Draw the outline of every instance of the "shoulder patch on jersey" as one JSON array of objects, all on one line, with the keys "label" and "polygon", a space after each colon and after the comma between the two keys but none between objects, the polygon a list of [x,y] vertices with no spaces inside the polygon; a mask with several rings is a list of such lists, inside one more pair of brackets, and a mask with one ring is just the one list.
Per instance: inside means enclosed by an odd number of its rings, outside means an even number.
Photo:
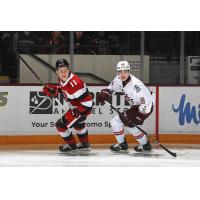
[{"label": "shoulder patch on jersey", "polygon": [[139,85],[135,85],[135,88],[137,93],[141,91],[141,89]]}]

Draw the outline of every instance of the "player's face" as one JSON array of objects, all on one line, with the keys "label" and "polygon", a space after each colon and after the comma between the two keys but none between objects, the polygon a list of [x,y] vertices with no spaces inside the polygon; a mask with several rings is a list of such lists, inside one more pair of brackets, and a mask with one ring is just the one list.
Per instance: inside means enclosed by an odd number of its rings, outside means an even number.
[{"label": "player's face", "polygon": [[127,70],[121,70],[123,71],[118,71],[118,76],[122,81],[126,81],[128,79],[129,75],[129,71]]},{"label": "player's face", "polygon": [[62,68],[58,68],[58,70],[56,72],[59,78],[63,81],[67,81],[69,74],[69,69],[66,67],[60,67]]}]

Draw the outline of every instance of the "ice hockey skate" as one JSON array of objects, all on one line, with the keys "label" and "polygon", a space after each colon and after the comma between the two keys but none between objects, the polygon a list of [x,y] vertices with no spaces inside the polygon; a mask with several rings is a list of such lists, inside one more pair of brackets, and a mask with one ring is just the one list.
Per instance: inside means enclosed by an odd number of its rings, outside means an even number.
[{"label": "ice hockey skate", "polygon": [[149,141],[144,145],[142,145],[140,144],[136,146],[134,146],[134,150],[137,152],[150,152],[152,150],[152,146]]},{"label": "ice hockey skate", "polygon": [[77,149],[80,151],[89,152],[91,151],[91,148],[89,143],[78,143],[77,145]]},{"label": "ice hockey skate", "polygon": [[63,153],[76,153],[77,151],[77,146],[75,145],[63,144],[65,145],[60,145],[59,148],[60,152]]},{"label": "ice hockey skate", "polygon": [[110,146],[110,150],[113,152],[118,153],[129,153],[128,147],[129,149],[127,142],[125,142],[118,144],[114,144]]}]

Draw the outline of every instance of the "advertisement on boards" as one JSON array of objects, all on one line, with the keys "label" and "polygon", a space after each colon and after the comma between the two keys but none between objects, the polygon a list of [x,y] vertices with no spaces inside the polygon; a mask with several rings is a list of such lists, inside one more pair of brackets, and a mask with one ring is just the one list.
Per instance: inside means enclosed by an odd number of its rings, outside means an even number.
[{"label": "advertisement on boards", "polygon": [[193,134],[199,134],[200,132],[200,98],[199,87],[160,87],[159,90],[159,129],[161,134],[163,133],[172,134],[179,133],[188,134],[192,133]]},{"label": "advertisement on boards", "polygon": [[[57,103],[54,98],[47,97],[43,94],[41,86],[2,86],[1,88],[2,92],[0,98],[0,105],[1,110],[0,115],[1,120],[0,129],[0,135],[39,135],[37,134],[45,135],[53,135],[58,134],[55,125],[56,121],[69,109],[68,103],[64,101],[60,96],[58,98],[61,104]],[[87,118],[86,123],[90,134],[108,134],[112,133],[112,131],[110,123],[110,119],[116,114],[110,107],[106,105],[102,106],[96,98],[97,94],[105,87],[99,86],[89,86],[89,91],[93,94],[94,98],[94,107],[91,115]],[[118,93],[113,95],[111,101],[112,105],[119,109],[121,112],[122,110],[130,107],[125,103],[123,94]],[[145,122],[143,128],[150,133],[155,133],[155,109],[153,113]],[[151,90],[155,92],[155,88],[152,86]]]}]

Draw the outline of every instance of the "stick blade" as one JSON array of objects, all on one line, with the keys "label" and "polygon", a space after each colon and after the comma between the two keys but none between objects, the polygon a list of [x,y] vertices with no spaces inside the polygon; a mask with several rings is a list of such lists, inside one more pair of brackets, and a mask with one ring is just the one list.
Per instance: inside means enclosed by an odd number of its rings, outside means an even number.
[{"label": "stick blade", "polygon": [[177,157],[177,154],[176,153],[171,151],[165,147],[161,144],[159,143],[160,148],[161,147],[172,156],[175,157]]}]

